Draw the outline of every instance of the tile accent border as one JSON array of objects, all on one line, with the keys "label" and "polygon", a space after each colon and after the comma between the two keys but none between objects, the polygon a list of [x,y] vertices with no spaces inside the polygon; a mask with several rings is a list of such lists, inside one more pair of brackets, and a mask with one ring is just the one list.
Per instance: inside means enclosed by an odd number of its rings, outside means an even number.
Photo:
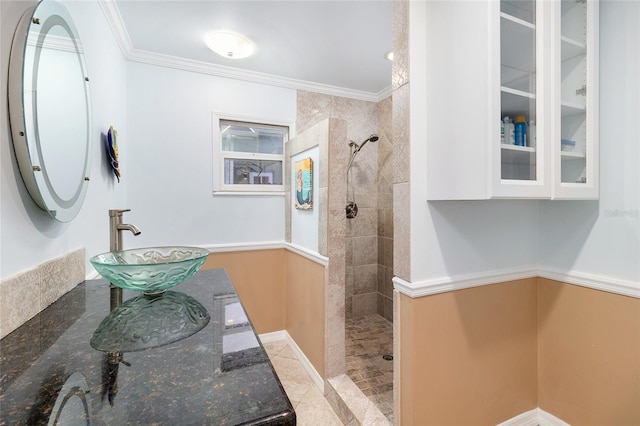
[{"label": "tile accent border", "polygon": [[471,274],[447,276],[411,282],[402,279],[398,277],[393,278],[394,288],[404,295],[415,298],[474,287],[536,277],[540,277],[593,289],[635,298],[640,298],[640,284],[632,281],[603,276],[575,271],[568,271],[551,268],[540,268],[532,266],[523,266],[525,267],[496,270]]},{"label": "tile accent border", "polygon": [[390,425],[390,423],[384,415],[378,408],[357,386],[347,375],[343,374],[332,378],[328,378],[326,387],[330,390],[326,392],[325,397],[343,423],[350,425],[354,424],[361,425]]},{"label": "tile accent border", "polygon": [[80,248],[7,278],[0,281],[0,338],[5,337],[72,289],[77,285],[85,280],[85,248]]}]

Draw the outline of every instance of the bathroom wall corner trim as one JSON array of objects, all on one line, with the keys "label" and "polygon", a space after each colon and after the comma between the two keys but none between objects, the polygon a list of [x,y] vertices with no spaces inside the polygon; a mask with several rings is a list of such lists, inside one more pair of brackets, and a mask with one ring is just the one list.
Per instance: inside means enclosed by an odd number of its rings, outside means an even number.
[{"label": "bathroom wall corner trim", "polygon": [[298,245],[291,243],[287,242],[285,245],[286,249],[302,256],[326,267],[329,262],[329,258]]},{"label": "bathroom wall corner trim", "polygon": [[531,278],[538,276],[538,272],[536,268],[532,267],[524,267],[522,268],[517,268],[497,270],[472,274],[468,274],[456,276],[448,276],[412,282],[406,281],[398,277],[393,277],[394,288],[401,293],[410,297],[415,298],[474,287],[494,284],[522,279]]},{"label": "bathroom wall corner trim", "polygon": [[539,425],[550,426],[569,426],[569,424],[539,408],[534,409],[526,412],[505,421],[496,426],[535,426]]},{"label": "bathroom wall corner trim", "polygon": [[274,332],[261,334],[259,336],[262,343],[270,343],[285,340],[301,363],[306,372],[308,373],[316,387],[320,390],[320,391],[324,396],[324,381],[308,359],[286,330],[283,330]]},{"label": "bathroom wall corner trim", "polygon": [[636,282],[610,277],[603,276],[575,271],[565,271],[553,268],[545,268],[538,271],[538,276],[544,278],[581,286],[612,293],[636,298],[640,298],[640,282]]},{"label": "bathroom wall corner trim", "polygon": [[489,271],[471,274],[448,276],[410,282],[397,277],[393,278],[394,288],[404,295],[415,298],[474,287],[494,284],[528,278],[539,277],[607,292],[636,298],[640,298],[640,283],[621,279],[574,271],[568,271],[552,268],[544,268],[525,266],[524,267]]}]

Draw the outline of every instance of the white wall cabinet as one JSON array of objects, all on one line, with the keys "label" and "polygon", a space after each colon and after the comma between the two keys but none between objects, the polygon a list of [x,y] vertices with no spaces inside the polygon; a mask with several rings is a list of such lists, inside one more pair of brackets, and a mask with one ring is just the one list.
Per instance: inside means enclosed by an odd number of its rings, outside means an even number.
[{"label": "white wall cabinet", "polygon": [[[513,198],[554,199],[598,199],[598,2],[591,0],[568,0],[556,1],[517,0],[513,1],[428,1],[425,24],[427,52],[426,71],[427,199],[434,200]],[[524,122],[525,132],[513,139],[501,134],[501,123],[504,117]]]}]

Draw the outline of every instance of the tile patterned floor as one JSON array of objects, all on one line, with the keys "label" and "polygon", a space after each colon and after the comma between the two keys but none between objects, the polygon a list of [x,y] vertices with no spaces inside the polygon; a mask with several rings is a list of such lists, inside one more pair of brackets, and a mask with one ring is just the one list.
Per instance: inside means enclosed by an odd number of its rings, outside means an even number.
[{"label": "tile patterned floor", "polygon": [[393,325],[381,316],[377,315],[369,315],[363,317],[346,320],[346,362],[347,374],[351,379],[361,390],[380,410],[393,425],[393,361],[383,360],[382,355],[393,354]]},{"label": "tile patterned floor", "polygon": [[342,426],[342,423],[320,391],[316,387],[300,362],[285,340],[263,343],[264,347],[296,412],[297,426]]}]

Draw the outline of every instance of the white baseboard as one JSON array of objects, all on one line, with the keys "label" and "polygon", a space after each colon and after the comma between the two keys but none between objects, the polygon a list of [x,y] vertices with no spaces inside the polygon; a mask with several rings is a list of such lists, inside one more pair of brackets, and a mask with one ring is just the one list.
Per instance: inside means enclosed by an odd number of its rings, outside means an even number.
[{"label": "white baseboard", "polygon": [[324,396],[324,381],[323,379],[309,360],[286,330],[285,330],[261,334],[258,336],[263,343],[268,343],[280,341],[286,341],[289,346],[292,350],[315,385]]},{"label": "white baseboard", "polygon": [[570,426],[569,424],[547,412],[539,408],[537,408],[521,414],[501,423],[496,426]]},{"label": "white baseboard", "polygon": [[539,423],[539,417],[538,408],[531,410],[514,417],[503,422],[496,426],[537,426]]},{"label": "white baseboard", "polygon": [[283,330],[279,331],[260,334],[259,337],[262,343],[271,343],[280,341],[288,339],[287,338],[287,332]]},{"label": "white baseboard", "polygon": [[538,413],[539,420],[538,424],[541,426],[570,426],[569,424],[549,413],[539,408],[537,409]]}]

